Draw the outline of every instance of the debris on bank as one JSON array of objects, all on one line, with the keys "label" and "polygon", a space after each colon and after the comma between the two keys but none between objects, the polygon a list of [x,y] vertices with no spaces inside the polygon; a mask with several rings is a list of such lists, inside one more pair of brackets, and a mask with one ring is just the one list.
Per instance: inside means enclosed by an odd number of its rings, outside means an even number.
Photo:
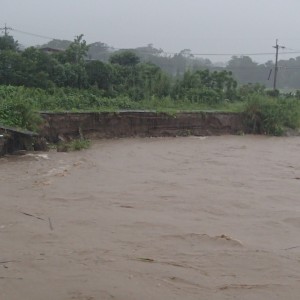
[{"label": "debris on bank", "polygon": [[45,150],[46,144],[43,140],[37,133],[30,131],[12,127],[5,126],[0,124],[0,155],[10,154],[17,153],[21,151],[41,150]]}]

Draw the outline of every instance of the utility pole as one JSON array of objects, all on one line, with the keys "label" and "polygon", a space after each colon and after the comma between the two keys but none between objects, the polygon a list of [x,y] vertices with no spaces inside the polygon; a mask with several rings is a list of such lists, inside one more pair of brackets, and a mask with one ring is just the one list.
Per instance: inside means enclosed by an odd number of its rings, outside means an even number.
[{"label": "utility pole", "polygon": [[278,39],[276,39],[276,46],[274,46],[272,47],[276,49],[276,51],[275,66],[274,81],[273,86],[273,90],[275,91],[277,86],[277,82],[278,66],[278,59],[279,49],[283,49],[286,47],[278,45]]},{"label": "utility pole", "polygon": [[5,37],[6,36],[8,36],[8,30],[12,30],[12,28],[8,27],[7,26],[6,22],[5,25],[2,29],[1,27],[0,30],[4,31],[2,30],[4,30]]}]

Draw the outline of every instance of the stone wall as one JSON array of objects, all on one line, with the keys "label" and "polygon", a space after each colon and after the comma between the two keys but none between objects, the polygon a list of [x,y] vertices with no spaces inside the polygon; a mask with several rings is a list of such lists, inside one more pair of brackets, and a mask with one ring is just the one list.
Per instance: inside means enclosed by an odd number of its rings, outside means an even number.
[{"label": "stone wall", "polygon": [[55,143],[61,137],[73,137],[83,135],[84,137],[95,138],[130,137],[139,136],[143,137],[150,136],[170,136],[199,135],[197,136],[212,135],[235,134],[244,131],[243,119],[242,115],[237,113],[211,112],[202,112],[180,113],[173,115],[162,113],[138,111],[131,112],[127,111],[126,112],[106,113],[99,113],[95,112],[87,113],[40,113],[45,121],[40,135]]}]

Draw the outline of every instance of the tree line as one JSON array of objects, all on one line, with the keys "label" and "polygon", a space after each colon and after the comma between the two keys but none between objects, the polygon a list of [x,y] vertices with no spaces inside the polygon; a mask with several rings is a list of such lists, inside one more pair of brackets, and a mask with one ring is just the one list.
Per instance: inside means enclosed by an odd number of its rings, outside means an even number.
[{"label": "tree line", "polygon": [[[184,49],[178,53],[173,55],[165,53],[162,49],[157,49],[151,43],[147,46],[129,49],[127,49],[139,56],[142,62],[151,62],[160,67],[163,71],[172,76],[182,76],[188,70],[203,70],[208,69],[211,71],[217,71],[224,70],[231,71],[235,80],[237,81],[239,85],[259,83],[267,88],[272,88],[274,75],[274,62],[270,60],[264,63],[258,63],[254,61],[248,56],[233,56],[226,65],[222,66],[213,63],[208,59],[201,58],[195,55],[188,49]],[[300,89],[300,57],[279,60],[278,86],[280,89],[291,90]],[[101,42],[91,43],[87,54],[90,59],[100,60],[107,63],[111,54],[117,50]],[[70,45],[71,41],[59,40],[53,40],[43,46],[56,48],[65,49]]]},{"label": "tree line", "polygon": [[57,51],[49,53],[34,47],[27,48],[23,51],[18,51],[18,43],[10,36],[0,37],[0,84],[7,85],[33,87],[47,89],[58,87],[68,87],[82,89],[94,88],[99,90],[104,97],[116,97],[120,95],[125,95],[136,101],[155,97],[162,98],[168,96],[175,100],[187,100],[193,102],[219,102],[227,99],[231,101],[236,100],[237,94],[237,83],[233,78],[231,72],[225,70],[219,71],[199,70],[187,70],[181,76],[173,77],[154,63],[142,61],[140,57],[132,51],[120,51],[112,53],[107,62],[91,59],[88,54],[90,47],[83,38],[82,34],[70,42],[65,51]]},{"label": "tree line", "polygon": [[[247,56],[238,57],[234,55],[225,67],[217,67],[208,60],[195,58],[189,49],[182,50],[179,54],[172,56],[162,55],[163,50],[154,48],[151,44],[146,46],[128,50],[117,51],[105,44],[100,42],[88,45],[81,35],[75,38],[74,42],[54,40],[43,46],[63,50],[51,53],[47,53],[36,47],[31,47],[19,52],[19,46],[12,36],[7,35],[0,37],[0,84],[43,88],[60,87],[68,87],[84,89],[94,87],[102,91],[104,97],[115,97],[119,95],[126,95],[135,100],[144,99],[153,96],[161,97],[170,96],[174,99],[186,99],[192,101],[213,101],[217,102],[226,99],[235,100],[247,91],[261,92],[264,88],[271,88],[274,65],[272,60],[260,65]],[[293,59],[279,61],[278,87],[290,90],[300,89],[300,57]]]}]

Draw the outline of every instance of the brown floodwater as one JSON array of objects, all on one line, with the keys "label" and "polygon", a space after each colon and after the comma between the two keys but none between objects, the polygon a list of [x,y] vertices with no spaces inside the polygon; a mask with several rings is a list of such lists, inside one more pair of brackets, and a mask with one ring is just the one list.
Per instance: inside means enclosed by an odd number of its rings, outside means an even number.
[{"label": "brown floodwater", "polygon": [[63,300],[67,299],[86,300],[118,299],[122,300],[187,299],[299,300],[300,294],[300,137],[281,138],[258,136],[223,136],[218,137],[154,138],[119,139],[94,141],[91,148],[80,152],[64,153],[30,153],[26,155],[0,158],[0,300]]}]

